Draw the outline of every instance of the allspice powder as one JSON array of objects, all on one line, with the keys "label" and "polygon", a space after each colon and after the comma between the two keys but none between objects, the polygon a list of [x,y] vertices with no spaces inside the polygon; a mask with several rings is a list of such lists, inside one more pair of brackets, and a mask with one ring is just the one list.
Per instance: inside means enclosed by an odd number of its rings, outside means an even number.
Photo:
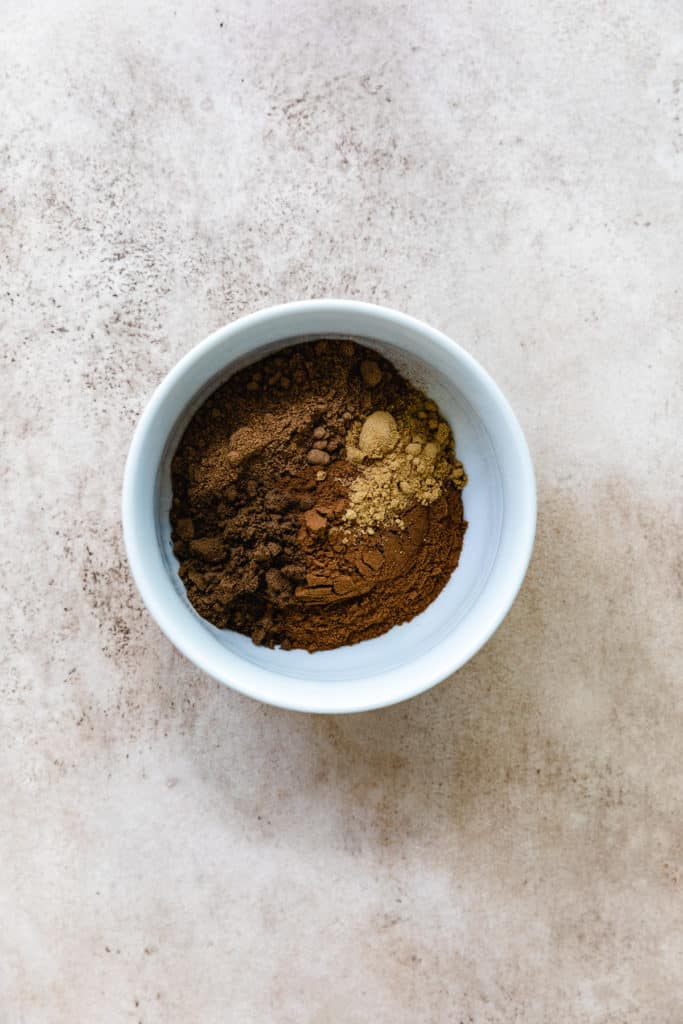
[{"label": "allspice powder", "polygon": [[171,513],[174,549],[188,597],[200,615],[219,627],[233,629],[250,636],[255,643],[286,648],[329,649],[376,636],[419,613],[438,595],[457,565],[466,527],[460,492],[467,479],[455,455],[453,434],[433,403],[406,381],[386,359],[350,340],[321,340],[296,344],[237,373],[205,402],[188,426],[172,462],[173,499]]}]

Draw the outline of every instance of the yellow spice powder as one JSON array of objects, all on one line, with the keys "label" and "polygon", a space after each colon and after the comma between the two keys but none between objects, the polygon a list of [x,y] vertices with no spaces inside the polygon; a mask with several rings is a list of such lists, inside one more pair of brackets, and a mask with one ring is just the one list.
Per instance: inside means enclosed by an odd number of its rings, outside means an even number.
[{"label": "yellow spice powder", "polygon": [[444,483],[450,480],[460,489],[466,485],[467,478],[461,463],[455,457],[454,440],[448,424],[439,414],[436,404],[427,399],[396,418],[384,410],[375,411],[363,422],[355,422],[346,436],[346,452],[348,460],[359,465],[360,471],[350,486],[348,508],[344,517],[347,524],[372,533],[376,526],[393,525],[403,528],[402,513],[415,504],[429,505],[440,496]]}]

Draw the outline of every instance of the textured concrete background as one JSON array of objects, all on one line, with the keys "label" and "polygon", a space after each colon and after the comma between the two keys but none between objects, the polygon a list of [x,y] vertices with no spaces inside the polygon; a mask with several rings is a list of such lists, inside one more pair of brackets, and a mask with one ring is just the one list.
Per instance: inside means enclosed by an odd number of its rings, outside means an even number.
[{"label": "textured concrete background", "polygon": [[[678,0],[533,0],[234,3],[4,0],[0,33],[0,315],[3,379],[2,591],[3,651],[0,763],[0,1021],[4,1022],[193,1022],[531,1024],[679,1024],[683,1019],[683,912],[681,347],[683,240],[683,8]],[[133,427],[153,387],[187,349],[224,321],[272,302],[327,294],[379,301],[422,317],[461,340],[502,383],[527,432],[538,473],[540,513],[536,552],[521,597],[495,638],[456,678],[407,705],[354,718],[314,718],[264,708],[211,682],[175,653],[142,607],[125,566],[119,520],[121,472]]]}]

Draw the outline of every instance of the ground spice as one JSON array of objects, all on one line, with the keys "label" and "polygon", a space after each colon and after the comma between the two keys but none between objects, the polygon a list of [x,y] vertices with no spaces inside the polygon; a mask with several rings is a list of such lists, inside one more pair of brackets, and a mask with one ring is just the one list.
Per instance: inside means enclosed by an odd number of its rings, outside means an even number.
[{"label": "ground spice", "polygon": [[465,529],[460,491],[465,477],[455,458],[451,433],[435,406],[405,380],[388,361],[351,340],[321,340],[294,345],[236,374],[200,408],[185,432],[172,463],[173,500],[171,514],[174,548],[188,596],[198,613],[217,626],[248,634],[257,644],[314,650],[334,648],[378,635],[421,612],[438,594],[457,565]]},{"label": "ground spice", "polygon": [[349,500],[344,519],[350,526],[371,529],[388,524],[403,528],[402,512],[415,504],[430,505],[441,495],[444,482],[450,479],[458,490],[468,482],[462,464],[454,458],[454,442],[449,426],[439,414],[436,404],[420,395],[419,400],[397,419],[385,411],[376,411],[360,425],[356,422],[347,433],[346,444],[347,459],[361,466],[358,475],[349,488]]}]

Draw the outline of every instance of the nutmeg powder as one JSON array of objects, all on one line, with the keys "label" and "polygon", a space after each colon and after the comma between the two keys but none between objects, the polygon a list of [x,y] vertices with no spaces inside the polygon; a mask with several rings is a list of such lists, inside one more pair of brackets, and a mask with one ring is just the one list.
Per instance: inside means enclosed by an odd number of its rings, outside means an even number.
[{"label": "nutmeg powder", "polygon": [[[440,429],[438,445],[442,474],[431,500],[417,499],[384,478],[387,505],[397,494],[400,513],[354,521],[347,513],[363,508],[361,493],[368,495],[367,509],[384,499],[376,487],[363,490],[369,470],[365,460],[350,461],[346,451],[373,412],[388,412],[397,424],[411,423],[429,400],[406,381],[387,360],[351,341],[322,339],[292,346],[236,374],[204,403],[187,428],[172,462],[173,500],[171,514],[174,549],[188,597],[200,615],[217,626],[243,632],[258,644],[315,650],[329,649],[376,636],[421,612],[438,594],[457,565],[465,530],[460,490],[466,477],[454,454],[452,437],[431,402],[426,411]],[[398,437],[391,451],[373,462],[370,479],[387,456],[402,463]],[[429,443],[429,422],[422,424],[424,446]]]}]

